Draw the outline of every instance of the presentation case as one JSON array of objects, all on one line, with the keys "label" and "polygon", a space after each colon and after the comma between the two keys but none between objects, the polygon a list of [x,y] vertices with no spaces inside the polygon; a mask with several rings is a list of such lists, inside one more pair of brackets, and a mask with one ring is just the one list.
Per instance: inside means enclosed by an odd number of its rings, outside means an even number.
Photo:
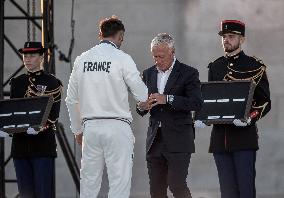
[{"label": "presentation case", "polygon": [[249,117],[255,86],[255,84],[251,81],[242,80],[244,81],[215,81],[205,82],[201,83],[201,89],[203,100],[203,106],[200,111],[195,113],[195,120],[200,120],[207,124],[230,124],[235,119],[239,119],[245,121]]},{"label": "presentation case", "polygon": [[2,100],[0,102],[0,130],[4,131],[10,134],[15,133],[26,132],[27,128],[30,127],[34,128],[36,130],[40,130],[40,128],[44,126],[48,118],[53,102],[52,97],[45,96],[41,97],[19,98],[14,99]]}]

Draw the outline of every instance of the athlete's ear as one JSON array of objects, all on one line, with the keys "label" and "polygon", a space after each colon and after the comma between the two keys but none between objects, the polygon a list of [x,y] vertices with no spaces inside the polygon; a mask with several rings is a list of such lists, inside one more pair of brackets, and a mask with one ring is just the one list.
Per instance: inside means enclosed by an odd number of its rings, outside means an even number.
[{"label": "athlete's ear", "polygon": [[124,32],[122,30],[119,34],[119,40],[121,43],[124,39]]}]

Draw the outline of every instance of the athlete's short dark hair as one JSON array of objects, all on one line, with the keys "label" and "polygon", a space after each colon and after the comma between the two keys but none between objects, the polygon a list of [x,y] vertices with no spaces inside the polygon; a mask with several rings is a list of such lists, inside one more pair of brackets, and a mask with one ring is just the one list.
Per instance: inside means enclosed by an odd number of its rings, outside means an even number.
[{"label": "athlete's short dark hair", "polygon": [[121,20],[120,20],[115,16],[113,16],[109,18],[106,18],[100,21],[99,26],[100,30],[99,37],[101,38],[105,38],[114,36],[117,32],[121,31],[121,30],[125,32],[125,29],[123,24]]}]

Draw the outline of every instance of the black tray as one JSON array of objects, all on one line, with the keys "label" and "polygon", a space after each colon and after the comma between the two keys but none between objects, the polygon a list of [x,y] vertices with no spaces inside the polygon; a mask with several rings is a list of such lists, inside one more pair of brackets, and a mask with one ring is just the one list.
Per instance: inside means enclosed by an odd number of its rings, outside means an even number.
[{"label": "black tray", "polygon": [[0,130],[4,131],[8,133],[15,133],[26,132],[28,127],[32,127],[37,130],[44,126],[47,120],[53,103],[53,97],[44,96],[42,97],[18,98],[15,99],[3,100],[0,101]]},{"label": "black tray", "polygon": [[205,82],[201,83],[201,90],[204,103],[202,108],[198,113],[196,111],[195,120],[200,120],[207,124],[231,124],[234,119],[239,119],[243,121],[247,120],[249,116],[251,106],[252,102],[255,85],[252,81],[242,80],[244,81],[215,81]]}]

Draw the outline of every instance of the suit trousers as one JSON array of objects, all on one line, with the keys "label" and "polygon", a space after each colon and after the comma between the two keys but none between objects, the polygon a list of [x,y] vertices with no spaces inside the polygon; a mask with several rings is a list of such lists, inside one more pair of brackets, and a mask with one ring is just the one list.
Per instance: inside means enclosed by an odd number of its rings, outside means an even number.
[{"label": "suit trousers", "polygon": [[55,163],[54,158],[43,157],[39,158],[14,158],[13,160],[15,168],[16,175],[19,193],[21,198],[54,198],[55,183],[54,180]]},{"label": "suit trousers", "polygon": [[80,198],[97,198],[101,185],[104,166],[106,164],[109,183],[109,189],[108,198],[128,198],[130,194],[133,160],[134,137],[129,124],[120,120],[110,119],[100,119],[96,120],[87,120],[84,124],[81,167]]},{"label": "suit trousers", "polygon": [[226,153],[215,153],[213,154],[215,161],[217,167],[221,194],[221,198],[255,198],[256,196],[255,182],[256,170],[255,172],[256,150],[245,150],[243,151],[238,151]]},{"label": "suit trousers", "polygon": [[191,194],[186,181],[188,173],[189,163],[190,163],[191,153],[174,153],[168,152],[165,144],[164,143],[162,133],[159,127],[157,134],[151,147],[146,157],[147,161],[147,165],[149,177],[150,190],[151,198],[167,198],[167,188],[169,188],[175,198],[191,198]]}]

